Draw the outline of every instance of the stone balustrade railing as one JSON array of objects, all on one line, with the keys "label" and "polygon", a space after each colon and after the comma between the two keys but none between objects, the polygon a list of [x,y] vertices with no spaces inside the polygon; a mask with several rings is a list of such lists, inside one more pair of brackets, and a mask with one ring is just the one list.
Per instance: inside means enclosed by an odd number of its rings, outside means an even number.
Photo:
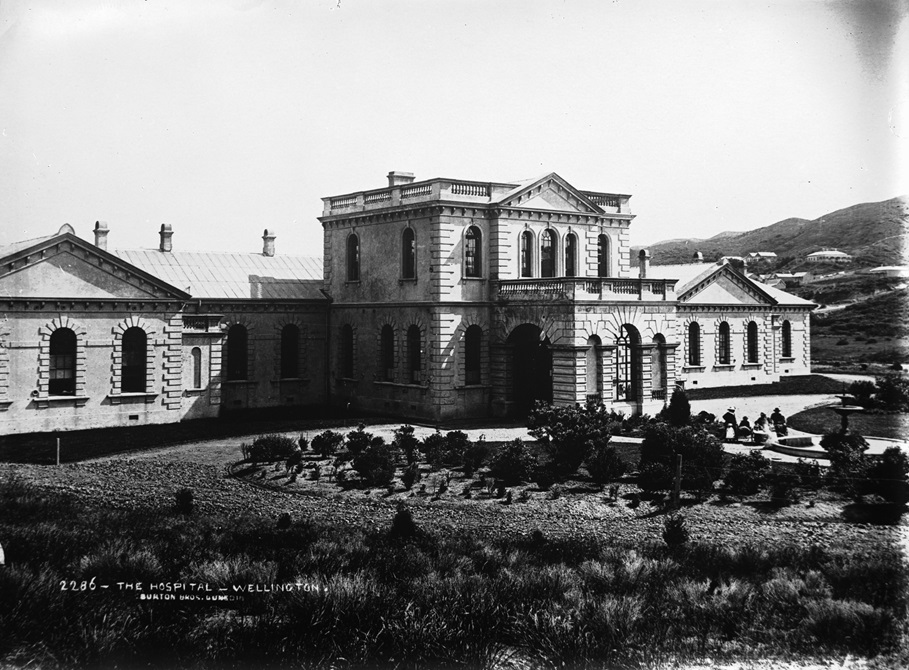
[{"label": "stone balustrade railing", "polygon": [[620,301],[635,300],[674,300],[674,288],[677,280],[627,278],[526,278],[514,280],[499,280],[496,293],[499,298],[520,299],[524,297],[547,296],[584,300],[616,300]]}]

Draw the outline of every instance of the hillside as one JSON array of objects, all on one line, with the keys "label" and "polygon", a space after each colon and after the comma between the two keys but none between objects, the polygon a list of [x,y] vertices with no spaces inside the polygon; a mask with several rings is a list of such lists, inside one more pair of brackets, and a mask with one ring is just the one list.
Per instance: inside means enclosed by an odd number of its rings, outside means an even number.
[{"label": "hillside", "polygon": [[739,233],[724,232],[705,240],[695,239],[665,241],[649,246],[654,264],[688,263],[695,251],[700,251],[707,261],[726,255],[740,256],[754,251],[773,251],[782,259],[801,257],[824,248],[835,248],[854,255],[857,266],[901,265],[909,262],[906,256],[906,242],[909,225],[909,196],[901,196],[881,202],[859,204],[826,214],[814,220],[789,218],[756,230]]}]

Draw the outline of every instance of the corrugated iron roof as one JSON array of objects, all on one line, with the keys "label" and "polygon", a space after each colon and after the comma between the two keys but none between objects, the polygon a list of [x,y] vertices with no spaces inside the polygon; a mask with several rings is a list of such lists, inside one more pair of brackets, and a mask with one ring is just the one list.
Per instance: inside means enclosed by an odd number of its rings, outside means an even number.
[{"label": "corrugated iron roof", "polygon": [[322,258],[278,255],[271,257],[253,253],[181,252],[163,252],[156,250],[114,250],[113,254],[151,274],[191,294],[194,298],[219,299],[325,300],[320,290],[322,286]]},{"label": "corrugated iron roof", "polygon": [[53,237],[57,237],[57,233],[39,237],[12,243],[7,245],[0,246],[0,259],[13,255],[18,252],[40,243]]}]

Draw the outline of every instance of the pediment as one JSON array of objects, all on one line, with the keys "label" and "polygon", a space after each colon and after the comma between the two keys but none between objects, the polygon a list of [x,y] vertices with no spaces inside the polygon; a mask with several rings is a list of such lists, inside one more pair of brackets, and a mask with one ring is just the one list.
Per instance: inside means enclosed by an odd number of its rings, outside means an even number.
[{"label": "pediment", "polygon": [[0,296],[21,299],[57,299],[97,300],[126,299],[132,300],[165,299],[186,299],[190,295],[69,233],[49,239],[41,244],[0,260]]},{"label": "pediment", "polygon": [[594,214],[602,214],[603,210],[592,202],[589,198],[569,184],[556,174],[553,173],[514,192],[501,202],[501,206],[525,209],[566,212],[571,213]]},{"label": "pediment", "polygon": [[679,298],[683,303],[695,305],[729,305],[736,306],[759,305],[773,305],[776,301],[746,278],[724,267],[687,290]]}]

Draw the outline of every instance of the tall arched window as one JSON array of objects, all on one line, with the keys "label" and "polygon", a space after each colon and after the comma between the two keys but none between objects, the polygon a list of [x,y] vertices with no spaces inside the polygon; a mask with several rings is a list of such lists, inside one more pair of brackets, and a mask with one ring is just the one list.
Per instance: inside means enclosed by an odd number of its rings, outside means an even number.
[{"label": "tall arched window", "polygon": [[576,262],[577,252],[577,238],[573,233],[569,233],[566,237],[565,242],[565,277],[573,277],[577,276]]},{"label": "tall arched window", "polygon": [[385,324],[380,331],[380,367],[382,378],[386,381],[394,381],[395,364],[394,345],[394,334],[392,326]]},{"label": "tall arched window", "polygon": [[521,277],[532,277],[532,260],[533,238],[532,234],[528,229],[521,233],[520,242],[520,253]]},{"label": "tall arched window", "polygon": [[354,343],[353,328],[348,324],[344,324],[341,329],[340,348],[339,352],[341,376],[347,378],[354,378]]},{"label": "tall arched window", "polygon": [[421,339],[420,327],[412,325],[408,328],[407,335],[407,355],[409,378],[410,382],[416,384],[421,383],[421,368],[422,362]]},{"label": "tall arched window", "polygon": [[688,345],[687,358],[689,366],[701,366],[701,337],[699,323],[690,323],[688,329]]},{"label": "tall arched window", "polygon": [[600,234],[597,239],[597,277],[610,277],[609,258],[610,253],[609,246],[609,242],[608,237],[604,234]]},{"label": "tall arched window", "polygon": [[465,333],[465,385],[477,385],[481,384],[481,355],[482,329],[476,325],[469,326]]},{"label": "tall arched window", "polygon": [[192,379],[192,384],[194,389],[202,388],[202,353],[200,347],[193,347],[191,351]]},{"label": "tall arched window", "polygon": [[405,279],[412,279],[416,278],[416,255],[415,234],[413,229],[408,227],[405,230],[402,237],[402,277]]},{"label": "tall arched window", "polygon": [[298,327],[293,324],[287,324],[282,328],[281,335],[281,345],[280,374],[281,378],[290,379],[299,377],[300,341],[300,332]]},{"label": "tall arched window", "polygon": [[347,239],[347,255],[346,259],[347,265],[347,281],[359,281],[360,277],[360,257],[359,240],[357,234],[350,234]]},{"label": "tall arched window", "polygon": [[147,339],[146,333],[140,327],[130,327],[123,333],[122,342],[121,387],[122,393],[141,392],[146,391]]},{"label": "tall arched window", "polygon": [[782,351],[781,350],[782,357],[787,358],[792,357],[792,346],[791,325],[788,320],[783,320],[781,333],[782,337],[781,347]]},{"label": "tall arched window", "polygon": [[556,277],[556,254],[555,233],[549,229],[545,229],[541,235],[540,240],[540,265],[542,277]]},{"label": "tall arched window", "polygon": [[464,261],[465,265],[464,274],[468,277],[482,277],[482,232],[475,226],[470,226],[465,235],[465,257]]},{"label": "tall arched window", "polygon": [[587,347],[585,354],[586,372],[586,394],[588,401],[592,401],[599,402],[602,398],[602,359],[599,347],[602,345],[601,339],[595,335],[588,338]]},{"label": "tall arched window", "polygon": [[724,321],[719,326],[717,336],[717,362],[721,365],[729,365],[731,360],[730,349],[730,328],[728,323]]},{"label": "tall arched window", "polygon": [[77,338],[75,332],[68,328],[59,328],[51,334],[50,341],[49,378],[49,395],[75,395],[76,383],[76,364]]},{"label": "tall arched window", "polygon": [[235,324],[229,328],[227,338],[227,353],[226,376],[227,381],[242,380],[246,380],[248,376],[248,335],[247,330],[243,325]]},{"label": "tall arched window", "polygon": [[750,321],[747,326],[746,339],[746,343],[747,363],[759,363],[758,355],[759,351],[758,342],[758,327],[756,322]]}]

